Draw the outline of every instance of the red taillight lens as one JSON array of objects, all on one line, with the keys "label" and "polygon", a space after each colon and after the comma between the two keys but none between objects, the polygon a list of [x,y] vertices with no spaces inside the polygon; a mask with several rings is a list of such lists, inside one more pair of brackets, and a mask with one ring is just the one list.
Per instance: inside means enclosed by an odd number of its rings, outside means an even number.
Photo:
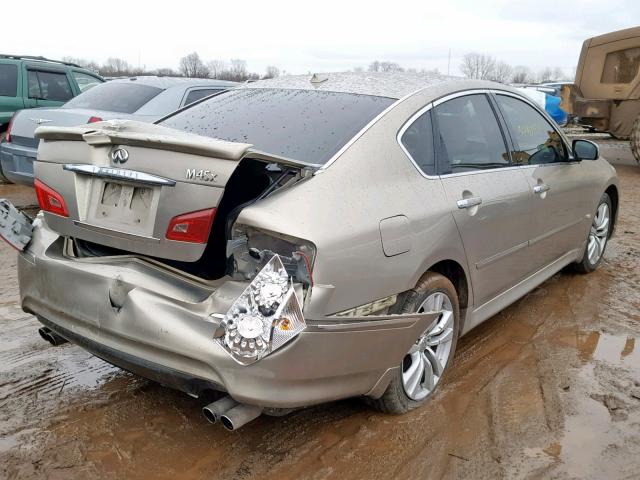
[{"label": "red taillight lens", "polygon": [[87,124],[92,123],[101,122],[103,119],[99,117],[95,116],[91,116],[88,121]]},{"label": "red taillight lens", "polygon": [[166,239],[194,243],[207,243],[216,212],[216,208],[210,209],[202,210],[188,213],[177,216],[172,219],[169,224],[166,235]]},{"label": "red taillight lens", "polygon": [[66,217],[68,217],[68,211],[63,197],[57,192],[39,180],[35,178],[34,185],[40,208],[45,211]]},{"label": "red taillight lens", "polygon": [[5,140],[7,142],[11,142],[11,132],[13,123],[16,113],[14,113],[11,118],[9,122],[8,127],[6,131]]}]

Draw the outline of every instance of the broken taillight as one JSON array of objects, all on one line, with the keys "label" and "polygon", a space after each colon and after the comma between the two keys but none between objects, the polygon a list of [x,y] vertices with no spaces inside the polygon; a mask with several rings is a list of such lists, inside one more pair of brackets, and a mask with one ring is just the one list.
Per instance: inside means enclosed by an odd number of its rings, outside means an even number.
[{"label": "broken taillight", "polygon": [[39,180],[35,178],[34,185],[39,204],[42,210],[62,216],[67,217],[69,216],[67,208],[63,197],[57,192],[50,187]]},{"label": "broken taillight", "polygon": [[166,237],[168,240],[172,240],[195,243],[207,243],[216,212],[216,208],[209,209],[192,212],[180,215],[173,218],[170,222],[167,230]]},{"label": "broken taillight", "polygon": [[101,122],[103,118],[95,116],[91,116],[87,122],[88,124],[93,123]]}]

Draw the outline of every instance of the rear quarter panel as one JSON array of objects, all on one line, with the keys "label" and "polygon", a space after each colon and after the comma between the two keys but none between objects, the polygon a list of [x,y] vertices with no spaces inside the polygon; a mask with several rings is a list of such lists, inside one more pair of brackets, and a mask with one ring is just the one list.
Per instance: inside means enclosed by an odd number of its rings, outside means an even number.
[{"label": "rear quarter panel", "polygon": [[[439,179],[427,179],[420,174],[401,149],[396,140],[397,132],[409,117],[432,99],[433,92],[423,91],[398,104],[361,136],[325,170],[292,188],[278,192],[260,203],[243,210],[238,219],[238,223],[295,236],[313,242],[318,250],[313,270],[315,285],[332,285],[332,293],[321,309],[325,314],[330,314],[413,288],[424,272],[436,262],[447,259],[455,260],[466,269],[466,262],[462,245]],[[409,251],[393,256],[385,256],[381,240],[380,220],[404,214],[409,220]],[[308,305],[314,312],[321,310],[312,305]]]}]

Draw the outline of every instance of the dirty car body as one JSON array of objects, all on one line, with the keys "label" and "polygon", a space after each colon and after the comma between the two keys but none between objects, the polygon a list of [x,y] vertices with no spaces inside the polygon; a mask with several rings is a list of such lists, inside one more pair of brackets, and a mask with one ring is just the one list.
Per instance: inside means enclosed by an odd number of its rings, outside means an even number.
[{"label": "dirty car body", "polygon": [[[617,197],[615,170],[604,160],[582,161],[546,114],[514,89],[489,82],[464,81],[440,76],[332,74],[323,78],[291,77],[252,84],[199,102],[153,125],[130,122],[106,122],[80,127],[42,127],[36,134],[42,139],[35,164],[36,186],[43,210],[34,223],[33,238],[18,258],[22,306],[53,331],[116,365],[197,396],[208,389],[227,392],[234,402],[264,409],[290,409],[353,396],[381,397],[422,334],[443,316],[439,306],[401,312],[398,305],[428,271],[438,271],[455,285],[460,308],[460,326],[455,334],[464,334],[567,265],[582,258],[598,200],[606,190]],[[550,135],[549,147],[525,145],[528,135]],[[464,116],[474,109],[489,116],[482,121]],[[521,115],[538,125],[516,125]]]}]

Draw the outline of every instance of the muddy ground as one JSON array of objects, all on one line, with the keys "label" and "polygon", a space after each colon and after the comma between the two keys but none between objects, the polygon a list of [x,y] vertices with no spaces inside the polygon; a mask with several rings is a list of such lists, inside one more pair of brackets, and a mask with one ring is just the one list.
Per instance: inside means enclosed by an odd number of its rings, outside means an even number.
[{"label": "muddy ground", "polygon": [[[119,370],[72,345],[52,348],[37,336],[38,322],[19,308],[14,252],[0,243],[0,478],[104,479],[171,478],[273,479],[370,478],[555,478],[640,479],[640,217],[640,167],[634,165],[626,143],[603,142],[603,152],[617,167],[621,178],[622,204],[616,238],[609,245],[601,269],[587,276],[562,272],[461,340],[449,379],[427,406],[399,418],[377,413],[355,399],[300,411],[283,418],[262,417],[233,434],[206,422],[200,412],[202,402]],[[1,185],[0,193],[23,205],[35,202],[30,190]]]}]

